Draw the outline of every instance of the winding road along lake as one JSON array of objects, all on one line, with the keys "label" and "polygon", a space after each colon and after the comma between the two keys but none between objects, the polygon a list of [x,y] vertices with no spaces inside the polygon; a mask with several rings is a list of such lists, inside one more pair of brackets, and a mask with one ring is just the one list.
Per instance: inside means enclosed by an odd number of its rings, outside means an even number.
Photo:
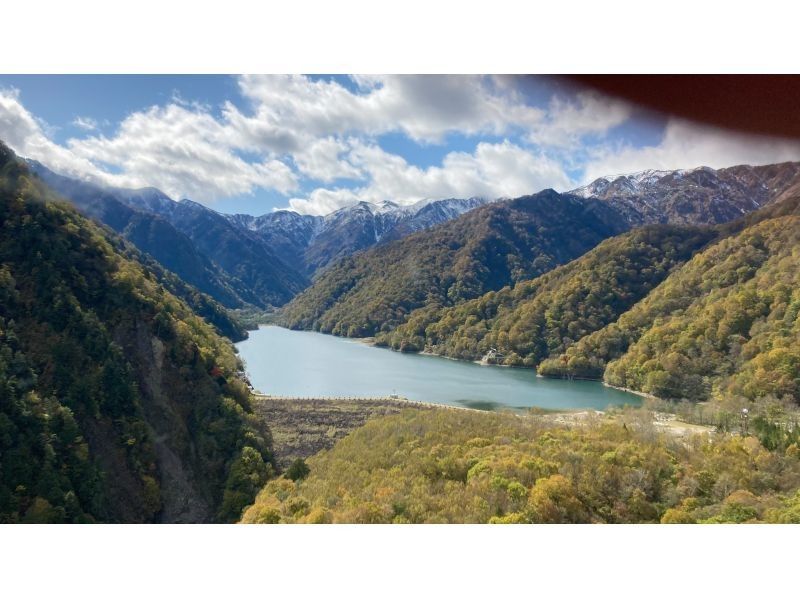
[{"label": "winding road along lake", "polygon": [[313,332],[294,331],[274,326],[262,326],[259,330],[250,332],[250,337],[236,345],[245,363],[249,378],[257,390],[270,395],[307,397],[320,396],[358,397],[398,395],[414,400],[486,409],[539,407],[550,409],[604,409],[610,405],[639,404],[638,396],[606,387],[599,382],[557,380],[537,378],[534,370],[485,366],[433,356],[399,353],[356,341]]}]

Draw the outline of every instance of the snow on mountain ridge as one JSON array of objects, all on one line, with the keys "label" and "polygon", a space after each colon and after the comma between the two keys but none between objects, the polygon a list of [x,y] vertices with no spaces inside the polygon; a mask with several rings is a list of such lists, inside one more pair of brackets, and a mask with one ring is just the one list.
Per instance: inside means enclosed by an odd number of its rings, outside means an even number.
[{"label": "snow on mountain ridge", "polygon": [[691,173],[703,170],[713,170],[703,166],[690,169],[663,170],[649,169],[629,173],[601,176],[588,184],[569,191],[568,194],[589,198],[603,193],[608,189],[615,185],[631,193],[637,193],[669,176],[682,177]]}]

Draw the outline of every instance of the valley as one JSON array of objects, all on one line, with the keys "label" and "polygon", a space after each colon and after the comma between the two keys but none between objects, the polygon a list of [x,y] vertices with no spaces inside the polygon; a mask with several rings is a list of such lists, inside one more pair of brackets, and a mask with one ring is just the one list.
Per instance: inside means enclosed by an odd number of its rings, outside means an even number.
[{"label": "valley", "polygon": [[798,311],[800,164],[654,172],[603,178],[566,194],[549,190],[511,199],[444,199],[407,205],[361,202],[320,217],[281,210],[261,216],[223,214],[187,199],[176,202],[158,190],[110,188],[65,177],[3,149],[0,394],[3,398],[0,515],[7,522],[159,521],[334,522],[692,522],[796,521],[797,468],[800,319]]}]

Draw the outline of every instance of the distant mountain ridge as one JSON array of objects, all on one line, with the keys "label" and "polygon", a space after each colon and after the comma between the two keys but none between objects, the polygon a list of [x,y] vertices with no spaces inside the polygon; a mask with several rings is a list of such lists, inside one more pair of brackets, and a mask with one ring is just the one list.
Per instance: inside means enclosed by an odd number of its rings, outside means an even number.
[{"label": "distant mountain ridge", "polygon": [[636,173],[601,177],[589,184],[568,192],[585,198],[594,198],[608,203],[620,211],[632,227],[647,224],[692,224],[710,225],[728,222],[783,198],[789,190],[800,185],[800,162],[787,162],[764,166],[741,165],[716,170],[708,167],[702,167],[686,170],[647,170]]},{"label": "distant mountain ridge", "polygon": [[222,215],[190,200],[174,201],[157,189],[149,188],[136,190],[105,187],[59,175],[35,161],[27,161],[32,170],[53,189],[68,199],[85,214],[109,226],[174,273],[229,308],[238,308],[251,305],[263,308],[283,304],[308,284],[308,279],[282,260],[271,247],[257,236],[235,225]]},{"label": "distant mountain ridge", "polygon": [[[338,264],[325,273],[284,309],[285,321],[290,327],[309,328],[347,336],[381,335],[379,340],[396,347],[416,350],[429,342],[420,325],[435,318],[433,312],[536,277],[583,254],[605,239],[648,224],[691,225],[724,225],[770,204],[784,204],[800,184],[800,163],[786,163],[767,166],[740,166],[718,170],[703,167],[691,170],[653,171],[598,179],[589,185],[561,195],[552,190],[481,208],[441,226],[385,246],[373,248]],[[443,350],[452,355],[473,353],[486,347],[465,348],[474,341],[474,333],[468,342],[461,339]],[[576,239],[586,242],[581,251],[576,251]],[[396,335],[386,334],[407,323]],[[601,230],[600,222],[614,224]],[[570,205],[582,207],[578,211],[566,208]],[[452,310],[447,314],[461,314],[463,310]],[[479,243],[478,247],[466,249],[471,243]],[[525,204],[534,210],[518,209]]]},{"label": "distant mountain ridge", "polygon": [[289,210],[280,210],[260,216],[222,214],[189,199],[175,201],[156,188],[128,189],[102,186],[57,174],[37,161],[27,160],[28,165],[45,183],[68,199],[85,214],[109,226],[184,280],[229,308],[257,307],[264,308],[283,305],[309,285],[312,276],[332,263],[356,252],[440,224],[491,201],[484,198],[424,200],[405,207],[388,201],[378,204],[360,202],[324,216],[303,215]]},{"label": "distant mountain ridge", "polygon": [[[373,203],[363,201],[323,216],[307,215],[283,209],[259,216],[220,213],[188,199],[175,201],[155,188],[133,189],[106,188],[58,175],[32,160],[31,168],[49,185],[72,201],[84,213],[113,228],[162,265],[227,308],[268,308],[284,306],[336,264],[355,254],[394,243],[412,234],[434,229],[497,200],[482,198],[427,199],[407,206],[388,201]],[[789,162],[765,166],[737,166],[716,170],[705,167],[683,170],[648,170],[633,174],[602,177],[559,197],[597,201],[609,209],[624,230],[650,224],[714,225],[729,222],[800,190],[800,162]]]},{"label": "distant mountain ridge", "polygon": [[300,269],[310,276],[341,258],[375,245],[399,239],[409,234],[444,223],[478,207],[496,200],[475,197],[466,199],[424,200],[404,207],[388,200],[378,204],[363,201],[342,208],[324,216],[306,215],[287,210],[280,210],[260,216],[240,214],[226,216],[231,222],[259,234],[276,248],[283,259]]}]

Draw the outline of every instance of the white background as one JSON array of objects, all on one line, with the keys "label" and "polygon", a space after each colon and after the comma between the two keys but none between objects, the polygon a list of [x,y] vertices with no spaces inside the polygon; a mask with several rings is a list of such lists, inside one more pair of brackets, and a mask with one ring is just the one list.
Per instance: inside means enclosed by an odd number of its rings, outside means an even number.
[{"label": "white background", "polygon": [[[140,0],[136,2],[18,0],[0,7],[0,71],[7,73],[134,73],[355,72],[548,73],[571,72],[797,72],[800,53],[797,48],[798,14],[786,1],[761,0],[757,3],[674,1],[668,3],[612,1],[574,2],[404,0],[400,2],[337,0],[274,4],[227,0],[213,3]],[[797,529],[785,526],[397,526],[285,527],[263,526],[1,526],[0,531],[0,593],[5,596],[421,596],[768,596],[795,593]]]}]

